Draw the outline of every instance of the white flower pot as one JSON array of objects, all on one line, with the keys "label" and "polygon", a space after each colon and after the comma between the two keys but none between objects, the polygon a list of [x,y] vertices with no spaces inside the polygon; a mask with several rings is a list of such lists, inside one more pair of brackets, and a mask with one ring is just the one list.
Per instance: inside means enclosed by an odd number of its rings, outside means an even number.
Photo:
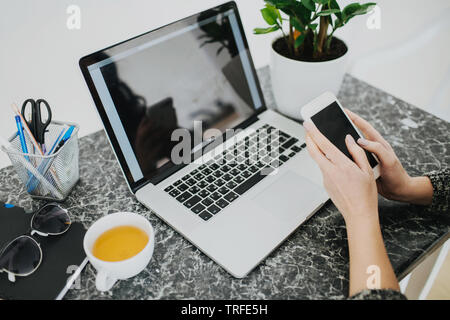
[{"label": "white flower pot", "polygon": [[337,95],[347,68],[348,58],[348,46],[346,54],[334,60],[319,62],[305,62],[286,58],[275,51],[272,45],[271,52],[271,59],[270,68],[273,91],[277,107],[277,111],[289,117],[302,120],[300,113],[301,107],[326,91],[330,91]]}]

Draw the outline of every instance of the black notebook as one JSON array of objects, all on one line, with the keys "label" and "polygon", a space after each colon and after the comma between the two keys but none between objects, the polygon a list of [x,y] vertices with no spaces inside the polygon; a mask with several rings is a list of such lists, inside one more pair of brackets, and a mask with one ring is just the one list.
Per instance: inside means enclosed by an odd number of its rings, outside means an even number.
[{"label": "black notebook", "polygon": [[[35,272],[28,276],[24,277],[16,276],[16,281],[13,283],[8,280],[8,276],[6,272],[0,272],[0,299],[60,299],[66,292],[68,288],[67,282],[75,273],[79,273],[86,263],[86,257],[83,247],[83,239],[86,231],[81,223],[73,222],[68,231],[61,235],[44,237],[36,234],[32,236],[40,243],[43,255],[41,264]],[[5,245],[18,236],[26,234],[31,230],[30,225],[32,214],[26,213],[24,209],[16,206],[12,207],[7,206],[2,202],[0,202],[0,252]]]}]

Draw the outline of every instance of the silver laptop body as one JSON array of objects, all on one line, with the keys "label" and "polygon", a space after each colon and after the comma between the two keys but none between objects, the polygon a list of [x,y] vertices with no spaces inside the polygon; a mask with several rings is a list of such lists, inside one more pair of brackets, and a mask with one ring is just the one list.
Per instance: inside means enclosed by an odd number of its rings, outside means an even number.
[{"label": "silver laptop body", "polygon": [[302,125],[266,108],[235,2],[229,2],[89,55],[80,59],[80,66],[112,146],[130,189],[139,201],[232,275],[239,278],[244,277],[329,199],[323,187],[319,169],[309,156],[305,146],[305,134]]}]

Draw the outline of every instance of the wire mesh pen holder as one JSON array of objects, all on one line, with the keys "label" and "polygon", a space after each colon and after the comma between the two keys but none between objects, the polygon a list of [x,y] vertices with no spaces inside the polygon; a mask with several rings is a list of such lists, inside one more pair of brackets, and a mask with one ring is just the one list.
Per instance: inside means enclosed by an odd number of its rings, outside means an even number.
[{"label": "wire mesh pen holder", "polygon": [[78,125],[73,123],[52,121],[48,127],[45,137],[47,148],[54,144],[63,131],[74,125],[74,129],[70,137],[57,152],[47,155],[43,155],[36,149],[27,133],[24,130],[24,135],[27,145],[28,153],[23,153],[19,135],[15,134],[9,140],[11,147],[7,149],[3,147],[2,148],[8,155],[15,169],[27,192],[34,198],[58,201],[64,201],[71,191],[79,179],[79,168]]}]

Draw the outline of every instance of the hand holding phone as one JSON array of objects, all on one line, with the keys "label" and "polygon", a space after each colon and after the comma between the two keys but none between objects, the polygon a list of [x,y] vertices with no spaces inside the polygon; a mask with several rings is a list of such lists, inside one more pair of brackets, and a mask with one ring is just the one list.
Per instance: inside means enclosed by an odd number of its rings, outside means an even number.
[{"label": "hand holding phone", "polygon": [[[350,159],[354,160],[350,153],[346,144],[345,139],[348,134],[352,136],[355,142],[356,141],[363,136],[344,111],[337,99],[332,93],[326,92],[302,108],[301,112],[303,119],[312,121],[319,131],[337,148]],[[365,151],[367,159],[374,172],[375,179],[379,177],[379,167],[377,158],[372,153]]]}]

